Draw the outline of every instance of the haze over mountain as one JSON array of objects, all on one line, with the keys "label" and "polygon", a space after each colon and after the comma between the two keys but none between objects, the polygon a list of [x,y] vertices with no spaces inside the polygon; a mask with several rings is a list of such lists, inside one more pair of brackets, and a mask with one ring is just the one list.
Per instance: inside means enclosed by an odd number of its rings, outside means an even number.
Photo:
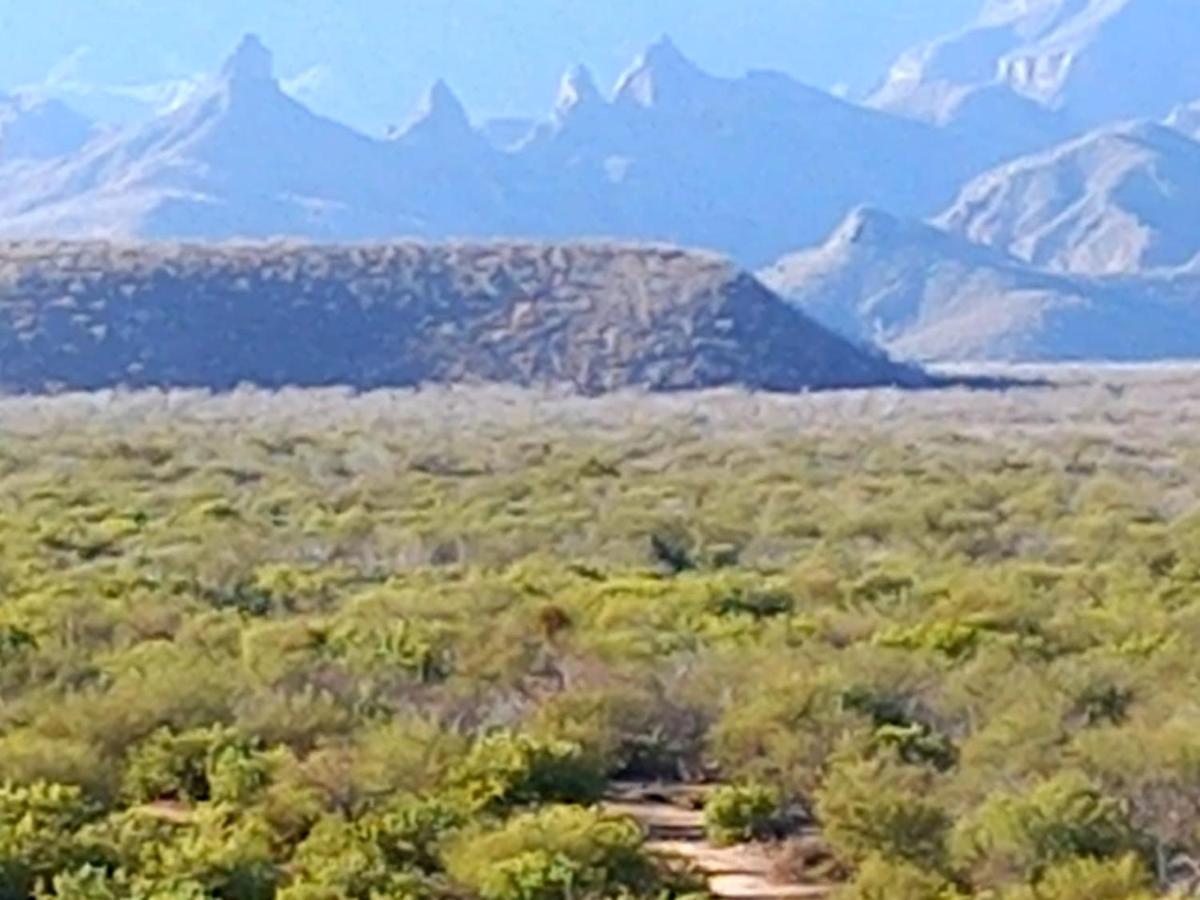
[{"label": "haze over mountain", "polygon": [[1090,278],[1045,272],[995,249],[978,245],[929,224],[894,217],[878,210],[860,209],[851,214],[823,245],[787,256],[759,274],[765,284],[824,324],[861,342],[875,342],[901,357],[928,360],[985,360],[1008,361],[1099,360],[1142,361],[1200,355],[1200,269],[1157,273],[1143,277]]},{"label": "haze over mountain", "polygon": [[[788,255],[759,274],[765,284],[824,324],[860,342],[895,348],[900,343],[912,355],[961,357],[1020,349],[1010,345],[1013,320],[1038,315],[1046,306],[1076,299],[1075,288],[1067,279],[1037,272],[1000,252],[974,244],[922,222],[899,218],[880,210],[863,207],[852,212],[821,245]],[[922,340],[913,348],[913,334],[923,332],[932,325],[943,329],[941,344]],[[942,326],[947,319],[962,320],[962,326],[953,334]],[[992,346],[999,336],[1004,346]]]},{"label": "haze over mountain", "polygon": [[953,205],[937,219],[938,224],[974,242],[1004,249],[1018,259],[1053,270],[1092,275],[1108,275],[1182,266],[1200,253],[1200,144],[1179,131],[1163,125],[1143,122],[1105,128],[1042,153],[1012,161],[969,182]]},{"label": "haze over mountain", "polygon": [[71,153],[79,149],[93,136],[95,129],[92,122],[60,101],[29,95],[0,95],[0,162],[16,160],[47,159]]},{"label": "haze over mountain", "polygon": [[1118,119],[1165,116],[1175,105],[1200,97],[1200,17],[1195,0],[992,0],[973,26],[914,48],[900,58],[870,102],[876,107],[926,121],[950,122],[974,96],[1007,90],[1035,104],[1058,112],[1065,125],[1081,131]]},{"label": "haze over mountain", "polygon": [[7,52],[0,55],[0,86],[31,88],[69,103],[99,121],[128,121],[177,102],[247,32],[258,33],[277,54],[281,79],[289,91],[320,113],[379,137],[400,121],[430,82],[446,77],[477,119],[543,116],[557,76],[570,64],[587,62],[605,86],[611,85],[637,52],[667,31],[707,70],[730,76],[754,67],[776,68],[805,83],[857,97],[870,88],[889,61],[910,44],[968,22],[973,0],[755,0],[751,4],[725,0],[608,0],[601,4],[544,0],[473,0],[462,2],[374,0],[203,0],[43,0],[37,3],[2,0],[0,10]]},{"label": "haze over mountain", "polygon": [[[255,38],[246,38],[216,77],[181,108],[129,129],[103,134],[79,151],[34,167],[0,169],[0,183],[7,185],[0,207],[5,233],[68,236],[142,235],[160,237],[183,235],[200,238],[281,234],[351,238],[417,229],[418,220],[408,212],[404,190],[428,191],[428,170],[433,160],[447,178],[459,176],[460,153],[447,159],[441,145],[448,138],[476,138],[456,104],[440,89],[433,92],[431,102],[404,136],[392,144],[374,140],[314,114],[285,94],[274,77],[270,53]],[[461,183],[444,200],[461,198],[462,208],[478,208]]]},{"label": "haze over mountain", "polygon": [[1200,140],[1200,99],[1189,104],[1182,104],[1175,109],[1167,119],[1167,124],[1196,140]]},{"label": "haze over mountain", "polygon": [[649,48],[621,78],[610,100],[583,68],[567,73],[552,118],[510,152],[501,152],[475,127],[447,85],[435,84],[417,117],[388,141],[372,139],[310,112],[281,89],[265,46],[248,37],[222,68],[181,107],[140,125],[102,135],[75,153],[32,167],[0,168],[0,232],[12,236],[106,236],[188,238],[299,236],[328,239],[515,235],[537,237],[595,235],[662,240],[722,250],[752,264],[822,236],[852,205],[867,201],[906,214],[929,214],[949,201],[962,181],[995,159],[987,144],[854,106],[776,73],[754,72],[736,80],[713,77],[692,64],[668,38]]}]

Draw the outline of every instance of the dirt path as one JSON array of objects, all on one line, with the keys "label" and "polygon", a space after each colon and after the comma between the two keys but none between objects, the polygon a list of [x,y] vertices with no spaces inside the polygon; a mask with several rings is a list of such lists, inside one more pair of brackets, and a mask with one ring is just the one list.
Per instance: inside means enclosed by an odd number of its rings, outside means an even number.
[{"label": "dirt path", "polygon": [[664,786],[640,784],[619,784],[614,787],[604,808],[611,813],[630,816],[641,824],[648,836],[648,847],[653,853],[679,860],[706,877],[711,895],[728,900],[796,900],[828,897],[830,886],[815,883],[782,882],[772,877],[776,859],[772,846],[763,844],[748,844],[729,847],[718,847],[708,842],[704,836],[702,807],[706,789],[690,786]]}]

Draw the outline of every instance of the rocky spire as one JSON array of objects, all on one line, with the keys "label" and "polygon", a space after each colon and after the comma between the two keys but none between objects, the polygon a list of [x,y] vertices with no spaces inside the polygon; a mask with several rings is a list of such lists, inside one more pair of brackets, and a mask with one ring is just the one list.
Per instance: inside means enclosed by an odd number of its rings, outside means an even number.
[{"label": "rocky spire", "polygon": [[665,33],[654,43],[647,48],[642,57],[643,65],[658,70],[681,69],[691,69],[695,67],[683,54],[670,36]]},{"label": "rocky spire", "polygon": [[631,103],[645,107],[655,106],[665,98],[685,94],[689,86],[707,77],[688,59],[684,56],[669,36],[665,35],[647,49],[629,70],[619,80],[615,94],[617,103]]},{"label": "rocky spire", "polygon": [[419,104],[415,113],[403,127],[392,130],[391,135],[395,138],[408,141],[453,138],[466,135],[476,135],[465,109],[457,96],[444,80],[439,79],[430,86]]},{"label": "rocky spire", "polygon": [[445,81],[440,79],[430,86],[419,105],[414,123],[425,123],[442,128],[470,129],[469,120],[461,101]]},{"label": "rocky spire", "polygon": [[235,84],[274,83],[274,60],[271,52],[256,35],[248,34],[242,40],[223,66],[221,74],[223,81]]},{"label": "rocky spire", "polygon": [[591,72],[586,66],[579,65],[569,69],[562,77],[555,106],[556,115],[560,117],[577,109],[604,102]]}]

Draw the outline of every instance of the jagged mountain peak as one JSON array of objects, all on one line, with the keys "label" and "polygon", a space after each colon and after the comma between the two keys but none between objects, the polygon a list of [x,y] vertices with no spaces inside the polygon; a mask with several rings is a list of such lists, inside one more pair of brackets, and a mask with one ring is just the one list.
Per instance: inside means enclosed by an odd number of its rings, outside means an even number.
[{"label": "jagged mountain peak", "polygon": [[644,51],[642,61],[644,65],[658,68],[677,67],[692,68],[693,64],[682,52],[669,34],[665,33]]},{"label": "jagged mountain peak", "polygon": [[273,54],[256,34],[246,34],[224,64],[221,71],[221,81],[237,84],[275,83]]},{"label": "jagged mountain peak", "polygon": [[560,84],[555,106],[556,113],[560,115],[565,114],[575,109],[598,102],[603,102],[603,98],[598,88],[593,74],[587,66],[577,65],[568,69],[562,77]]},{"label": "jagged mountain peak", "polygon": [[852,210],[834,232],[832,240],[837,245],[878,243],[894,238],[898,232],[908,227],[908,223],[881,209],[865,205],[860,205]]},{"label": "jagged mountain peak", "polygon": [[619,80],[615,92],[615,101],[649,108],[687,94],[690,87],[695,84],[710,81],[710,77],[684,55],[669,36],[665,35],[644,51],[629,70],[624,73]]},{"label": "jagged mountain peak", "polygon": [[857,203],[871,203],[907,215],[928,215],[946,206],[966,179],[997,160],[960,136],[880,115],[780,75],[758,72],[735,78],[710,75],[691,63],[669,39],[649,46],[621,83],[621,104],[602,98],[584,69],[568,74],[561,99],[570,109],[538,127],[527,125],[501,149],[476,129],[446,83],[434,84],[414,121],[381,142],[316,114],[281,89],[262,41],[248,36],[218,75],[176,108],[110,138],[66,164],[28,174],[11,167],[0,182],[0,234],[115,234],[184,237],[244,237],[286,234],[325,238],[418,234],[430,236],[518,234],[549,237],[589,234],[661,240],[728,251],[755,267],[825,234]]},{"label": "jagged mountain peak", "polygon": [[461,102],[453,90],[445,80],[438,79],[432,83],[423,96],[420,108],[420,114],[424,117],[451,118],[467,120],[466,112]]},{"label": "jagged mountain peak", "polygon": [[[833,231],[817,253],[829,258],[860,254],[894,253],[898,247],[910,251],[917,246],[943,253],[952,245],[954,254],[976,257],[987,257],[994,262],[1000,262],[1000,255],[990,248],[972,244],[936,226],[917,218],[895,215],[885,210],[867,205],[854,208]],[[792,255],[797,259],[804,257],[807,251]]]},{"label": "jagged mountain peak", "polygon": [[397,139],[411,141],[426,136],[438,141],[463,136],[477,137],[464,106],[456,94],[444,79],[437,79],[424,93],[413,116],[404,127],[394,134]]}]

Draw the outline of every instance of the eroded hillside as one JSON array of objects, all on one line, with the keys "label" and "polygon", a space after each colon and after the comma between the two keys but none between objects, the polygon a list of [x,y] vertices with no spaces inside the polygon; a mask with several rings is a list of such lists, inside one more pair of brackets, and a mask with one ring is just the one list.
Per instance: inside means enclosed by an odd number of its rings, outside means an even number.
[{"label": "eroded hillside", "polygon": [[224,389],[243,383],[274,387],[342,384],[360,388],[466,382],[567,386],[587,394],[634,387],[656,390],[692,389],[730,384],[780,391],[886,384],[920,385],[925,376],[855,347],[830,333],[720,258],[667,248],[592,244],[389,244],[332,247],[291,244],[214,245],[26,242],[0,245],[0,381],[8,390],[93,389],[116,386],[186,386]]}]

